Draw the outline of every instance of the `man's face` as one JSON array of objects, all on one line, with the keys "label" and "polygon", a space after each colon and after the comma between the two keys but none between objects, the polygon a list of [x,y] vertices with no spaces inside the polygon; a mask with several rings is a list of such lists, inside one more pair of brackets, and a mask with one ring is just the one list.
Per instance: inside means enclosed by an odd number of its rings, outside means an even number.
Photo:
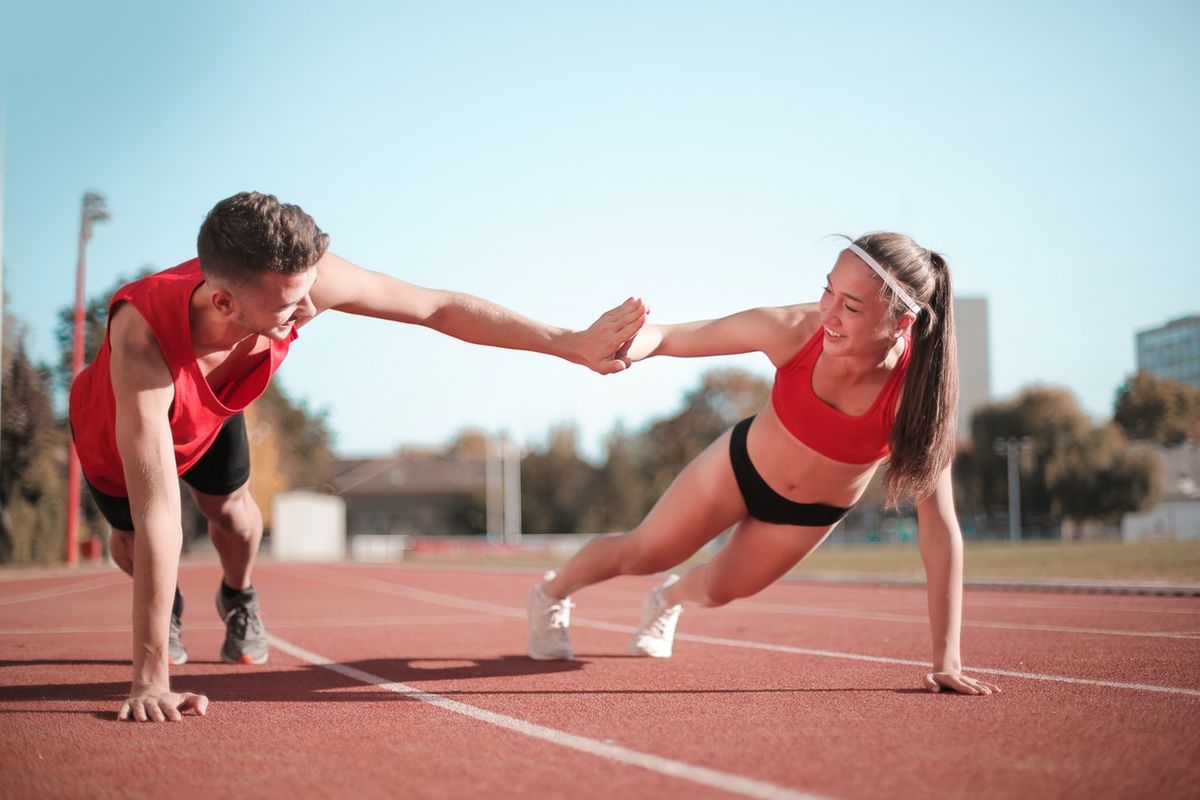
[{"label": "man's face", "polygon": [[316,310],[309,294],[317,278],[317,271],[313,266],[301,273],[286,274],[274,272],[263,273],[256,279],[230,290],[232,317],[234,323],[251,333],[262,335],[274,340],[285,340],[290,336],[293,328],[315,316]]}]

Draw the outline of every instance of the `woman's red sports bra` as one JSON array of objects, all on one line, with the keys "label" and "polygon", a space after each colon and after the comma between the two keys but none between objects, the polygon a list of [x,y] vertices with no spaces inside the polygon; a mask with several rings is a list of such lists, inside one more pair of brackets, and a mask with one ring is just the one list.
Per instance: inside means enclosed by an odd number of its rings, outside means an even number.
[{"label": "woman's red sports bra", "polygon": [[897,405],[909,361],[912,341],[906,338],[906,347],[896,367],[870,407],[862,416],[852,416],[839,411],[820,399],[812,389],[812,374],[818,358],[823,351],[824,328],[819,328],[794,357],[778,369],[772,391],[772,405],[775,413],[790,433],[807,446],[830,459],[849,464],[868,464],[887,457],[890,453],[889,440]]}]

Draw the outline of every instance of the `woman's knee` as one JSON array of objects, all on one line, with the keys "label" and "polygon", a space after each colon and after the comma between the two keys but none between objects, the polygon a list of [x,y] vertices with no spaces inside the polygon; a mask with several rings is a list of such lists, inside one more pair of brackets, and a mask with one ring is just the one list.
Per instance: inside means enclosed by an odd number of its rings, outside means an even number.
[{"label": "woman's knee", "polygon": [[639,541],[631,532],[623,537],[620,562],[621,573],[629,575],[644,575],[657,573],[675,566],[677,562],[673,560],[659,549]]},{"label": "woman's knee", "polygon": [[722,576],[713,574],[711,569],[702,582],[703,596],[700,605],[711,608],[720,607],[756,593],[757,589],[741,586],[731,581],[722,579]]}]

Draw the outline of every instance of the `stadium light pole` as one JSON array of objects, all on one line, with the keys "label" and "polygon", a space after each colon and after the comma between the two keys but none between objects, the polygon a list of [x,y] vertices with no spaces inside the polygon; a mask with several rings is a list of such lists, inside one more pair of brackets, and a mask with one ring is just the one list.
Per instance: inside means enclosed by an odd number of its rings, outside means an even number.
[{"label": "stadium light pole", "polygon": [[[5,106],[0,102],[0,365],[2,365],[3,342],[4,336],[4,308],[6,301],[3,276],[4,260],[3,238],[4,222],[4,182],[5,171],[4,156],[5,120]],[[2,369],[0,369],[0,408],[2,408]]]},{"label": "stadium light pole", "polygon": [[1021,540],[1020,471],[1019,466],[1020,457],[1023,451],[1027,451],[1031,445],[1030,437],[997,437],[994,441],[994,447],[997,454],[1007,456],[1008,509],[1010,541],[1015,543]]},{"label": "stadium light pole", "polygon": [[506,545],[518,547],[521,543],[521,489],[520,466],[521,460],[520,447],[504,432],[501,436],[501,444],[504,476],[503,507],[503,539]]},{"label": "stadium light pole", "polygon": [[[77,259],[72,369],[71,376],[73,381],[82,369],[84,344],[86,253],[86,246],[91,237],[93,223],[110,219],[104,199],[94,192],[86,192],[83,197]],[[78,561],[78,535],[81,485],[79,459],[72,440],[69,451],[66,548],[66,561],[68,566],[76,566]]]},{"label": "stadium light pole", "polygon": [[498,542],[503,540],[503,448],[502,441],[496,435],[488,434],[486,438],[486,455],[485,459],[486,481],[486,535],[489,542]]}]

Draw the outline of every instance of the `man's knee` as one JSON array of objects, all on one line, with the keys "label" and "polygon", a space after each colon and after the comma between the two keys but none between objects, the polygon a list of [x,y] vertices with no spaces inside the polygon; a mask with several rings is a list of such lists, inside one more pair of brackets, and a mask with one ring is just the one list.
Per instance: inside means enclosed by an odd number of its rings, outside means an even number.
[{"label": "man's knee", "polygon": [[248,491],[239,491],[221,498],[210,498],[201,504],[201,511],[209,522],[225,533],[248,539],[253,537],[260,526],[261,512]]},{"label": "man's knee", "polygon": [[109,546],[112,559],[120,569],[128,574],[133,575],[133,556],[134,538],[132,533],[113,529],[110,539]]}]

